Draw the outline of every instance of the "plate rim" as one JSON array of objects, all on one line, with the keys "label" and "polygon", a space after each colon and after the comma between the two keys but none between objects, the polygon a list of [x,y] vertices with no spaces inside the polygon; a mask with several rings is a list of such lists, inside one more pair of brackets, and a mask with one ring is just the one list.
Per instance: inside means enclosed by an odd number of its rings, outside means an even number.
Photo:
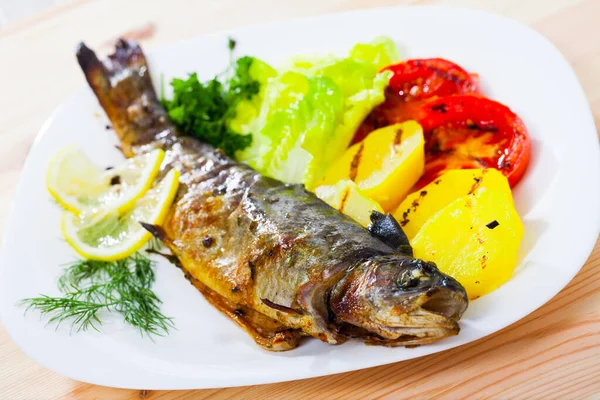
[{"label": "plate rim", "polygon": [[[431,5],[424,6],[404,6],[376,7],[315,15],[311,16],[278,20],[260,24],[251,24],[236,29],[222,30],[194,36],[153,48],[147,51],[150,56],[158,55],[172,47],[179,46],[202,37],[221,37],[226,34],[231,35],[242,34],[246,31],[251,31],[258,27],[263,28],[274,29],[292,21],[311,21],[333,17],[341,17],[349,14],[378,13],[386,10],[396,12],[408,9],[420,9],[449,10],[471,13],[475,15],[483,15],[487,18],[494,18],[504,23],[516,24],[547,44],[567,67],[567,71],[572,75],[578,93],[585,101],[586,109],[582,110],[592,127],[596,128],[589,102],[578,78],[568,60],[552,42],[532,28],[513,19],[487,11],[466,8]],[[21,169],[19,179],[6,225],[0,251],[0,279],[4,274],[5,266],[4,262],[8,253],[6,249],[8,240],[8,234],[14,230],[13,226],[17,223],[16,219],[17,199],[21,197],[26,184],[22,178],[23,173],[31,162],[32,154],[50,128],[55,117],[74,99],[88,88],[83,85],[65,101],[56,108],[50,117],[46,119],[35,138]],[[303,379],[346,372],[404,361],[425,355],[408,356],[401,361],[372,362],[359,367],[350,367],[333,373],[329,372],[320,372],[313,375],[301,378],[289,377],[285,375],[278,378],[259,381],[249,378],[252,382],[248,382],[238,377],[238,382],[225,384],[220,381],[216,385],[206,386],[185,387],[171,384],[143,385],[146,390],[172,389],[218,388],[261,384]],[[597,238],[590,237],[585,245],[585,249],[575,264],[579,265],[578,269],[573,268],[573,273],[558,292],[537,301],[535,306],[519,313],[513,318],[507,318],[513,321],[508,323],[504,327],[509,326],[522,319],[548,302],[564,289],[583,266],[594,248]],[[4,324],[5,328],[9,336],[28,357],[48,369],[75,380],[106,386],[107,384],[100,379],[82,378],[75,374],[63,370],[30,353],[11,332],[10,325]],[[435,354],[485,338],[495,332],[490,332],[474,340],[464,343],[456,343],[440,351],[432,352],[427,355]],[[4,305],[0,304],[0,320],[5,321],[3,309]],[[600,165],[600,148],[596,153],[596,164]],[[126,388],[134,388],[131,386],[123,386],[110,384],[111,387]],[[596,232],[600,229],[600,217],[596,222]],[[596,176],[600,176],[600,173],[596,167]],[[598,187],[596,187],[596,196],[598,199]]]}]

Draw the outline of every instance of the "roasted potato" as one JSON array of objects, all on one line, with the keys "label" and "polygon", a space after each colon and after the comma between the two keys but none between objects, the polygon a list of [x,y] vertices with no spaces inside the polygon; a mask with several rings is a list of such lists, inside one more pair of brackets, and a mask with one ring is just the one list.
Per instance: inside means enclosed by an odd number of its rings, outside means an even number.
[{"label": "roasted potato", "polygon": [[488,170],[478,186],[467,194],[455,199],[428,218],[411,242],[415,257],[435,262],[440,270],[458,280],[465,288],[470,299],[475,299],[496,289],[510,278],[517,262],[517,254],[523,235],[523,225],[514,207],[511,191],[506,178],[497,170]]},{"label": "roasted potato", "polygon": [[355,183],[349,180],[340,180],[334,185],[317,187],[315,193],[319,198],[338,210],[354,219],[365,227],[370,224],[370,215],[373,210],[383,212],[381,206],[376,202],[365,195],[358,187]]},{"label": "roasted potato", "polygon": [[440,177],[420,190],[408,195],[394,212],[394,216],[401,226],[408,238],[412,239],[426,222],[438,211],[458,198],[474,192],[481,187],[495,188],[502,189],[505,181],[501,173],[496,170],[472,169],[465,169],[461,170],[452,170],[445,173]]},{"label": "roasted potato", "polygon": [[424,140],[421,126],[416,121],[409,121],[385,127],[372,132],[365,140],[350,147],[338,161],[329,167],[324,176],[321,185],[333,185],[343,179],[352,180],[365,195],[379,203],[386,212],[394,210],[421,176],[424,168]]}]

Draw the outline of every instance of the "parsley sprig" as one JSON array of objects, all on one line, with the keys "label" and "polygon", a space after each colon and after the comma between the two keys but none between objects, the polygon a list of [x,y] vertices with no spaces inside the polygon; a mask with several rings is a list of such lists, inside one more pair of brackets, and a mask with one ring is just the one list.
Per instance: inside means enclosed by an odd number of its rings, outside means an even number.
[{"label": "parsley sprig", "polygon": [[[252,142],[252,134],[242,134],[231,129],[229,122],[235,117],[238,104],[243,100],[249,100],[260,91],[260,83],[251,76],[250,71],[254,58],[246,56],[235,60],[231,57],[230,66],[224,73],[216,76],[207,82],[200,82],[196,73],[190,73],[187,79],[174,78],[170,83],[173,89],[173,97],[169,100],[162,98],[161,102],[167,111],[170,118],[182,132],[196,137],[203,141],[222,149],[228,156],[233,156],[236,151],[246,149]],[[229,45],[230,53],[235,47],[235,40],[229,39]]]},{"label": "parsley sprig", "polygon": [[54,297],[43,295],[22,300],[19,304],[38,311],[43,315],[49,315],[48,323],[59,326],[67,321],[75,331],[98,330],[102,322],[99,314],[103,311],[120,313],[128,324],[139,329],[142,334],[163,336],[174,326],[171,318],[167,317],[160,312],[160,300],[150,288],[155,280],[153,261],[139,253],[125,259],[113,262],[90,260],[79,260],[68,266],[58,281],[58,287],[64,296]]}]

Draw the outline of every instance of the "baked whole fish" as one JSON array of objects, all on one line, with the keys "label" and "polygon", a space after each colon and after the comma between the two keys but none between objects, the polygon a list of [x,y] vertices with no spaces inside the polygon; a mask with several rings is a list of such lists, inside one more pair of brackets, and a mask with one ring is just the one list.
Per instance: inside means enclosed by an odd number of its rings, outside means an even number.
[{"label": "baked whole fish", "polygon": [[264,348],[278,351],[296,348],[301,336],[311,335],[331,344],[337,344],[351,338],[382,345],[417,345],[435,341],[459,332],[458,321],[469,304],[465,291],[457,281],[441,273],[434,265],[412,257],[408,243],[394,220],[375,214],[371,232],[325,203],[299,185],[286,184],[261,175],[249,167],[231,160],[220,151],[193,138],[181,135],[169,120],[154,91],[145,57],[139,45],[120,39],[114,53],[102,62],[83,43],[78,47],[77,57],[89,83],[119,137],[124,155],[128,157],[160,147],[166,151],[164,169],[177,168],[181,173],[179,193],[163,227],[145,225],[171,249],[173,261],[212,304],[240,325]]}]

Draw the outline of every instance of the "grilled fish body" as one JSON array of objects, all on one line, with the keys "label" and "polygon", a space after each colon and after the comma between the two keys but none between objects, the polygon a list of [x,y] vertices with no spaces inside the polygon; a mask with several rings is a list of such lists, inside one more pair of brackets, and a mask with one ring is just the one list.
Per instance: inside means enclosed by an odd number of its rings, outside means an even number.
[{"label": "grilled fish body", "polygon": [[78,48],[77,57],[89,83],[119,136],[124,154],[129,157],[159,147],[167,151],[164,169],[177,168],[181,173],[179,194],[163,227],[146,227],[168,245],[186,276],[205,296],[209,301],[249,332],[259,345],[270,350],[286,350],[296,347],[300,336],[309,334],[333,345],[352,337],[371,343],[390,345],[411,345],[428,343],[459,332],[458,321],[468,304],[466,293],[459,283],[438,271],[434,265],[411,257],[390,246],[298,185],[285,184],[261,175],[247,166],[233,161],[217,150],[190,137],[180,136],[156,97],[143,53],[135,43],[120,40],[114,53],[102,62],[83,44]]}]

